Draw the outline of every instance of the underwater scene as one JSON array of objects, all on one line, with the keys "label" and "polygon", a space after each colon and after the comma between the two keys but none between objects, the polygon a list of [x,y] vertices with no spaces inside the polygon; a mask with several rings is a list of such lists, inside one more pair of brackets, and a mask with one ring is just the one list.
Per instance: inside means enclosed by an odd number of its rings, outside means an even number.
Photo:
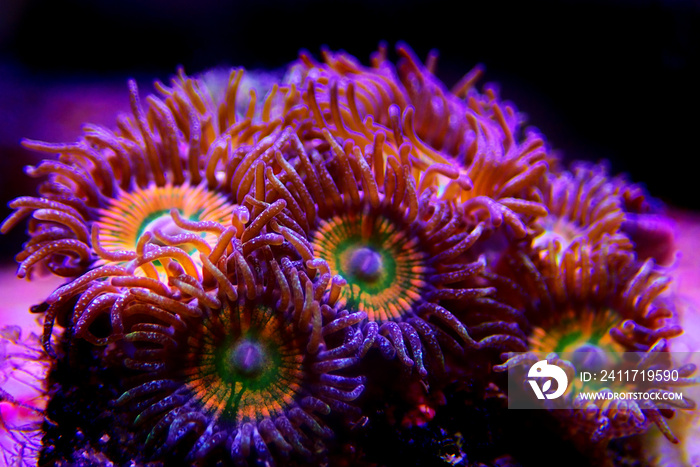
[{"label": "underwater scene", "polygon": [[535,6],[407,2],[272,2],[252,5],[214,2],[50,2],[14,1],[0,7],[0,370],[0,466],[454,466],[477,467],[556,466],[700,466],[700,208],[691,142],[700,119],[696,116],[700,9],[696,3],[547,1]]}]

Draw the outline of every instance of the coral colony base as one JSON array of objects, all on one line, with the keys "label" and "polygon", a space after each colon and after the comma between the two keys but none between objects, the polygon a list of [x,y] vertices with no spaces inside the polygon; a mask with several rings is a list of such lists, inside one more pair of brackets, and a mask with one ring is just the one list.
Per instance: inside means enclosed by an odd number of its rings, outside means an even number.
[{"label": "coral colony base", "polygon": [[[435,76],[436,56],[431,54],[424,65],[407,46],[398,45],[395,66],[382,46],[367,67],[345,53],[324,51],[320,63],[304,52],[266,95],[239,96],[244,70],[233,70],[224,89],[210,90],[204,81],[178,73],[169,86],[156,82],[157,93],[144,98],[130,81],[131,114],[119,116],[113,130],[88,124],[77,143],[55,144],[24,140],[25,147],[52,155],[26,173],[42,180],[37,194],[9,202],[14,212],[0,228],[5,233],[27,219],[28,240],[17,257],[19,278],[52,273],[66,282],[30,310],[43,316],[43,338],[19,358],[52,364],[43,386],[47,403],[26,409],[43,419],[43,440],[22,444],[27,431],[3,421],[16,443],[7,460],[52,465],[446,465],[495,466],[542,465],[542,439],[574,465],[615,465],[642,457],[639,433],[659,429],[671,444],[678,441],[666,421],[677,410],[693,410],[692,400],[682,404],[580,405],[570,411],[507,411],[508,389],[504,372],[532,364],[535,352],[644,352],[651,359],[668,354],[668,342],[682,333],[668,287],[667,264],[675,251],[669,222],[640,186],[610,176],[603,165],[577,164],[567,170],[512,105],[501,101],[491,86],[477,91],[478,66],[449,91]],[[694,366],[682,367],[683,384],[693,384]],[[558,360],[573,375],[579,362]],[[20,340],[6,329],[3,339]],[[2,391],[3,402],[18,402]]]}]

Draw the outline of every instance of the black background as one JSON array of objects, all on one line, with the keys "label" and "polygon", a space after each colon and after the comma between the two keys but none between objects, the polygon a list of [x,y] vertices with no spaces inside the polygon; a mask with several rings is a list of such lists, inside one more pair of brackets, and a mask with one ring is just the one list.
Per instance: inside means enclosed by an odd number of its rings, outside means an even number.
[{"label": "black background", "polygon": [[[514,103],[566,159],[611,159],[613,172],[627,172],[632,180],[645,183],[652,194],[675,206],[700,209],[698,172],[694,164],[700,154],[695,143],[699,121],[700,2],[633,0],[601,1],[473,2],[370,0],[356,2],[307,0],[296,2],[273,0],[246,3],[172,0],[24,0],[1,0],[0,5],[0,81],[2,124],[4,130],[2,162],[29,153],[16,147],[21,137],[37,137],[20,114],[31,111],[31,91],[59,83],[122,83],[125,104],[127,100],[126,78],[131,77],[146,85],[156,79],[167,80],[181,64],[190,75],[215,66],[278,69],[296,58],[299,49],[306,49],[318,57],[321,46],[345,50],[366,63],[380,41],[387,41],[392,49],[397,41],[406,41],[422,59],[433,48],[440,52],[438,75],[450,86],[477,63],[486,65],[485,82],[498,82],[502,97]],[[24,93],[12,100],[9,82],[24,88]],[[3,189],[3,204],[12,194]]]}]

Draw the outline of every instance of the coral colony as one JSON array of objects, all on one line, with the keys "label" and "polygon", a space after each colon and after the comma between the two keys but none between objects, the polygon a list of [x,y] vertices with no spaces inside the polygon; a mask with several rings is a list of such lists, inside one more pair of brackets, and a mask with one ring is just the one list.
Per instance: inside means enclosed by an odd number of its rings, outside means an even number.
[{"label": "coral colony", "polygon": [[[26,448],[41,465],[537,465],[544,439],[582,465],[615,465],[639,455],[639,434],[659,429],[672,444],[678,441],[666,421],[675,411],[695,408],[691,400],[671,404],[590,402],[567,411],[507,411],[507,372],[537,361],[529,352],[642,351],[652,356],[668,354],[668,341],[682,333],[668,289],[668,265],[674,254],[670,224],[641,187],[608,174],[605,166],[578,162],[566,170],[536,130],[525,126],[521,115],[490,88],[476,89],[482,70],[476,67],[449,91],[435,76],[436,56],[423,63],[402,44],[394,65],[382,46],[366,67],[346,53],[323,51],[321,63],[303,52],[286,77],[259,96],[254,89],[241,97],[243,70],[234,70],[222,90],[179,72],[169,85],[156,83],[157,93],[144,98],[130,81],[131,113],[119,116],[113,129],[86,124],[81,140],[65,145],[24,140],[24,146],[49,156],[26,174],[42,180],[37,194],[10,201],[14,213],[1,226],[4,233],[28,219],[28,240],[17,257],[19,278],[51,273],[67,281],[30,311],[43,315],[43,336],[34,346],[34,361],[52,361],[46,391],[42,438]],[[693,384],[695,368],[681,367],[679,384]],[[560,361],[573,373],[577,362]],[[5,425],[16,438],[27,434]]]}]

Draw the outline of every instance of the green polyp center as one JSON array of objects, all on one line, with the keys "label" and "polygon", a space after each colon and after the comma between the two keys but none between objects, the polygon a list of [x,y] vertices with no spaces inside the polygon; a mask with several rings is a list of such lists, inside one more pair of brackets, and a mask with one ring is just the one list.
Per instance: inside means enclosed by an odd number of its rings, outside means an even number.
[{"label": "green polyp center", "polygon": [[607,350],[599,346],[591,343],[584,343],[574,350],[572,358],[572,362],[578,371],[597,372],[607,367],[610,359]]},{"label": "green polyp center", "polygon": [[260,376],[269,365],[269,358],[265,350],[259,343],[252,340],[244,339],[235,344],[229,351],[227,357],[227,361],[228,371],[232,374],[239,374],[248,378],[255,378]]},{"label": "green polyp center", "polygon": [[603,357],[612,353],[624,352],[624,348],[614,340],[610,331],[621,322],[620,314],[612,308],[592,308],[586,307],[581,309],[573,309],[562,312],[560,317],[543,324],[543,327],[535,329],[530,337],[530,344],[533,350],[547,353],[551,352],[572,354],[576,353],[580,354],[577,358],[594,366]]},{"label": "green polyp center", "polygon": [[378,293],[391,286],[395,278],[396,265],[393,257],[384,249],[379,246],[357,239],[349,239],[340,245],[337,251],[336,263],[339,267],[341,275],[351,284],[358,286],[361,291],[372,294]]},{"label": "green polyp center", "polygon": [[274,382],[278,376],[281,363],[281,357],[277,349],[266,344],[253,333],[247,333],[221,346],[217,358],[217,373],[222,380],[232,385],[241,384],[241,389],[256,391],[267,387]]},{"label": "green polyp center", "polygon": [[349,274],[358,279],[367,283],[375,283],[381,278],[383,270],[383,264],[382,255],[370,248],[363,247],[357,249],[351,253],[348,266],[348,270]]},{"label": "green polyp center", "polygon": [[603,351],[604,344],[602,341],[606,340],[606,337],[609,331],[609,327],[604,329],[595,329],[591,330],[587,333],[579,330],[574,330],[562,335],[557,346],[554,350],[556,352],[585,352],[590,351],[593,349],[599,349]]}]

